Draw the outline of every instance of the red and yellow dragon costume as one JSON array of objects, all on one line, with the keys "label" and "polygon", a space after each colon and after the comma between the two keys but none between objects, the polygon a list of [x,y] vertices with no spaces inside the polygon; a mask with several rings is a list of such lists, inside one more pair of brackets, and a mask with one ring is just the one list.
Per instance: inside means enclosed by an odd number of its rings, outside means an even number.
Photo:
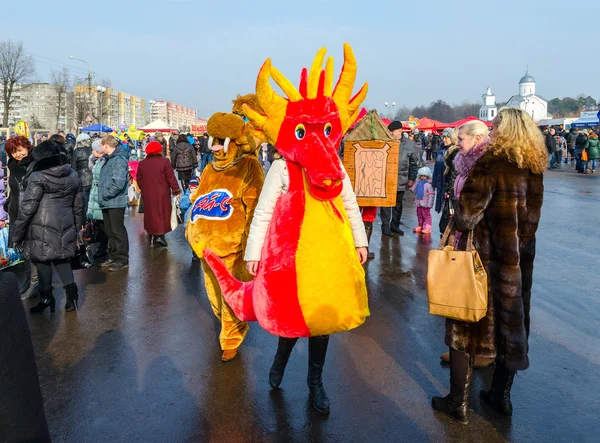
[{"label": "red and yellow dragon costume", "polygon": [[[352,98],[356,72],[356,62],[349,44],[344,45],[344,63],[337,85],[333,87],[333,58],[329,57],[323,70],[326,48],[319,50],[310,70],[303,69],[298,90],[267,59],[257,77],[256,92],[263,114],[244,104],[244,113],[256,130],[260,130],[286,160],[289,173],[289,190],[277,200],[263,248],[257,276],[250,282],[241,282],[235,279],[215,254],[205,250],[205,259],[213,270],[227,302],[241,320],[256,321],[269,332],[282,337],[307,337],[331,334],[360,326],[369,314],[364,272],[357,255],[349,222],[340,194],[346,174],[337,155],[342,136],[358,116],[359,108],[367,93],[367,84]],[[269,83],[271,77],[288,97],[278,96]]]}]

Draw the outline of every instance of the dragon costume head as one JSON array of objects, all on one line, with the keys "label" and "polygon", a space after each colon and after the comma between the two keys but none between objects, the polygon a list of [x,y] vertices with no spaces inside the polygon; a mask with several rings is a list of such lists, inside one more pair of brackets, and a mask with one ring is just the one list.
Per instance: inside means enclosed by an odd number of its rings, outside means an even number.
[{"label": "dragon costume head", "polygon": [[225,169],[233,164],[243,155],[256,150],[256,145],[254,140],[249,134],[249,125],[240,116],[230,113],[219,112],[212,115],[207,122],[207,132],[209,136],[208,144],[213,154],[213,164],[219,169]]},{"label": "dragon costume head", "polygon": [[[309,71],[303,68],[298,91],[272,64],[270,59],[266,60],[259,73],[256,85],[256,94],[261,110],[254,109],[248,104],[243,104],[243,110],[255,130],[264,132],[264,139],[273,144],[285,159],[299,164],[303,169],[311,195],[320,200],[331,200],[341,193],[344,174],[337,152],[342,137],[358,116],[360,105],[366,96],[368,87],[366,83],[353,98],[352,94],[356,73],[356,61],[350,46],[346,43],[344,47],[344,64],[337,84],[333,88],[333,58],[329,57],[323,70],[326,48],[319,50]],[[282,97],[274,91],[269,82],[271,77],[288,97]]]}]

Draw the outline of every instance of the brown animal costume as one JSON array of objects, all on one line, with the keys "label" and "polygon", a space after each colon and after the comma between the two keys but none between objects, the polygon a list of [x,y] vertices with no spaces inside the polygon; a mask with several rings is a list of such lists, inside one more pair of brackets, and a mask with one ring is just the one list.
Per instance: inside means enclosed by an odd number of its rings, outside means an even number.
[{"label": "brown animal costume", "polygon": [[486,317],[477,323],[467,323],[447,320],[446,335],[446,344],[453,349],[484,357],[495,358],[505,367],[515,370],[527,369],[529,365],[528,354],[528,342],[530,319],[530,302],[536,239],[535,235],[539,222],[543,197],[543,176],[519,167],[505,158],[488,152],[479,159],[472,170],[463,188],[454,217],[458,231],[473,231],[473,243],[480,255],[488,276],[488,309]]},{"label": "brown animal costume", "polygon": [[203,258],[203,250],[207,247],[220,257],[236,278],[242,281],[248,281],[252,278],[245,268],[243,258],[245,245],[253,215],[264,180],[263,170],[255,156],[249,153],[255,151],[255,144],[249,133],[249,125],[245,123],[241,117],[228,113],[216,113],[208,120],[207,131],[209,138],[209,145],[214,154],[213,161],[204,170],[197,189],[190,197],[192,204],[189,221],[186,230],[186,238],[198,257],[202,258],[202,263],[207,294],[214,313],[221,322],[220,345],[224,352],[222,359],[226,361],[232,359],[248,330],[248,324],[239,320],[224,300],[218,283],[212,271]]}]

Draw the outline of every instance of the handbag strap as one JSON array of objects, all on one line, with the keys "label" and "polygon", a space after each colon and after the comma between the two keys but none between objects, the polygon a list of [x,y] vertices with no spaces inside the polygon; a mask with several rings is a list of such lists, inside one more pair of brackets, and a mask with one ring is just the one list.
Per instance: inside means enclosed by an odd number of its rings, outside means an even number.
[{"label": "handbag strap", "polygon": [[438,250],[443,250],[445,246],[449,244],[454,245],[455,237],[455,233],[456,231],[453,219],[450,219],[450,220],[446,229],[438,246]]},{"label": "handbag strap", "polygon": [[471,252],[474,250],[473,245],[473,230],[472,230],[470,231],[469,232],[467,238],[466,250],[467,252]]}]

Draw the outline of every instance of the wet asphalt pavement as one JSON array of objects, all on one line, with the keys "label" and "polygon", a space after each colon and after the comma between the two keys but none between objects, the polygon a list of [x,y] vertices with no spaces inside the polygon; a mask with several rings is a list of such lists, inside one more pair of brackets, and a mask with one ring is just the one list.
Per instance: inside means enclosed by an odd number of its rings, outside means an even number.
[{"label": "wet asphalt pavement", "polygon": [[370,247],[378,256],[366,265],[372,317],[359,329],[332,336],[324,374],[325,386],[333,405],[330,416],[321,416],[310,408],[306,384],[307,340],[300,340],[293,353],[280,391],[269,389],[268,373],[278,340],[254,324],[235,361],[220,363],[218,327],[204,292],[200,264],[193,263],[181,228],[167,236],[169,248],[150,249],[142,226],[142,216],[129,211],[126,219],[131,245],[130,270],[110,274],[94,268],[75,272],[81,293],[80,312],[64,314],[64,292],[56,279],[57,312],[29,318],[49,425],[54,442],[307,442],[534,441],[597,442],[600,419],[600,240],[600,176],[583,176],[566,170],[546,174],[546,192],[539,234],[532,300],[531,368],[516,376],[513,391],[514,417],[503,418],[480,403],[478,391],[490,384],[493,368],[476,371],[472,388],[470,425],[463,427],[435,413],[430,406],[431,396],[448,393],[449,368],[440,364],[439,356],[443,351],[444,319],[428,315],[426,292],[427,253],[439,240],[437,229],[430,240],[418,239],[410,230],[416,222],[415,208],[406,201],[404,215],[405,237],[383,238],[377,225]]}]

